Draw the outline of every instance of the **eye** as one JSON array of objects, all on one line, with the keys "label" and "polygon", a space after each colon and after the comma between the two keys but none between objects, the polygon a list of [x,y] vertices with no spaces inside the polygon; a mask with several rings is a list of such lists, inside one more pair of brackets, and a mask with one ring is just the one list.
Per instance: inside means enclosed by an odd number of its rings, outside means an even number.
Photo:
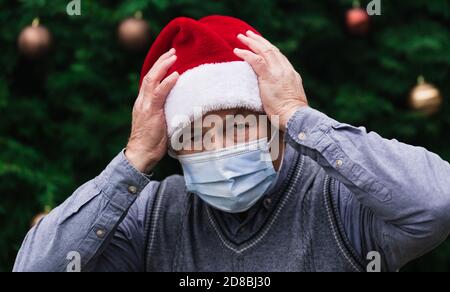
[{"label": "eye", "polygon": [[200,135],[192,135],[191,140],[191,142],[196,142],[201,140],[202,138],[202,136]]},{"label": "eye", "polygon": [[236,123],[234,127],[239,130],[249,129],[247,128],[249,128],[249,124],[247,123]]}]

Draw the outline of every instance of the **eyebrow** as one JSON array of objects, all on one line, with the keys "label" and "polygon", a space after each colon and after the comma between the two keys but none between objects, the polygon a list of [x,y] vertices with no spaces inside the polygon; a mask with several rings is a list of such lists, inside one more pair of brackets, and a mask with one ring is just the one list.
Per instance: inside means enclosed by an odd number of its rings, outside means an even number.
[{"label": "eyebrow", "polygon": [[[246,117],[250,114],[252,114],[251,112],[247,111],[244,109],[235,109],[228,113],[224,116],[221,116],[221,121],[226,123],[224,124],[227,125],[227,123],[230,119],[234,119],[236,115],[241,115],[245,117]],[[210,130],[213,127],[204,127],[202,123],[202,125],[201,129],[202,135],[204,135],[206,131]],[[198,129],[194,127],[193,126],[192,130]]]}]

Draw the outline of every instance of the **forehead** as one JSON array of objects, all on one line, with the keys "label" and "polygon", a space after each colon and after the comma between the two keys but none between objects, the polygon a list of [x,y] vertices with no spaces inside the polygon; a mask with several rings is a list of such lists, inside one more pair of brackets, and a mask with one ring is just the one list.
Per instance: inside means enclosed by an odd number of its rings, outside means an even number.
[{"label": "forehead", "polygon": [[255,111],[243,108],[237,108],[233,109],[223,109],[209,112],[203,115],[201,119],[193,120],[189,128],[192,130],[198,128],[203,128],[203,130],[206,130],[214,128],[222,128],[224,129],[228,127],[236,124],[247,123],[250,127],[254,127],[266,123],[265,121],[261,122],[262,119],[267,119],[267,115]]},{"label": "forehead", "polygon": [[265,114],[259,113],[252,110],[250,110],[243,108],[238,108],[236,109],[227,109],[209,112],[202,117],[203,120],[207,118],[212,116],[216,116],[220,117],[224,119],[228,116],[244,116],[244,117],[248,116],[252,116],[259,117]]}]

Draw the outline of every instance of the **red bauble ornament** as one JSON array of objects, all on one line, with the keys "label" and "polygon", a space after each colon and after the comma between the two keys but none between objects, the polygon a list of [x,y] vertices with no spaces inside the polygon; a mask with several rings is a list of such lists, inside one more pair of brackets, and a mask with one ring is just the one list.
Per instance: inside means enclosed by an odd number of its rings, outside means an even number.
[{"label": "red bauble ornament", "polygon": [[51,44],[51,35],[47,28],[39,24],[39,19],[35,19],[31,26],[26,27],[20,34],[18,40],[18,45],[20,52],[26,56],[31,59],[37,59],[45,55],[49,51]]},{"label": "red bauble ornament", "polygon": [[346,19],[347,28],[352,34],[360,36],[365,35],[370,31],[370,18],[366,10],[360,7],[358,2],[354,3],[354,7],[347,12]]},{"label": "red bauble ornament", "polygon": [[139,51],[145,49],[149,43],[150,37],[150,28],[147,22],[142,19],[142,13],[138,12],[134,17],[126,19],[119,25],[118,32],[118,37],[120,42],[126,49],[134,51]]}]

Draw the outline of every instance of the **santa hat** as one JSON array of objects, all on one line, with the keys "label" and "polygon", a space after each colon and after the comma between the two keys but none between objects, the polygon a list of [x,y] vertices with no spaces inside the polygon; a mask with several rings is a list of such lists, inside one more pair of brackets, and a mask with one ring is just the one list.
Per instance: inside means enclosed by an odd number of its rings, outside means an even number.
[{"label": "santa hat", "polygon": [[[203,115],[209,112],[224,109],[243,108],[259,112],[264,112],[260,96],[257,77],[250,65],[239,58],[233,52],[234,48],[249,49],[236,38],[239,33],[245,34],[249,30],[259,34],[256,30],[243,21],[232,17],[220,16],[210,16],[197,20],[184,17],[173,19],[162,31],[152,46],[144,63],[141,75],[141,81],[160,56],[172,48],[176,49],[177,60],[168,72],[167,76],[176,71],[181,75],[166,100],[165,111],[169,137],[191,123],[194,119],[198,118],[197,113]],[[197,110],[201,108],[201,113]]]}]

